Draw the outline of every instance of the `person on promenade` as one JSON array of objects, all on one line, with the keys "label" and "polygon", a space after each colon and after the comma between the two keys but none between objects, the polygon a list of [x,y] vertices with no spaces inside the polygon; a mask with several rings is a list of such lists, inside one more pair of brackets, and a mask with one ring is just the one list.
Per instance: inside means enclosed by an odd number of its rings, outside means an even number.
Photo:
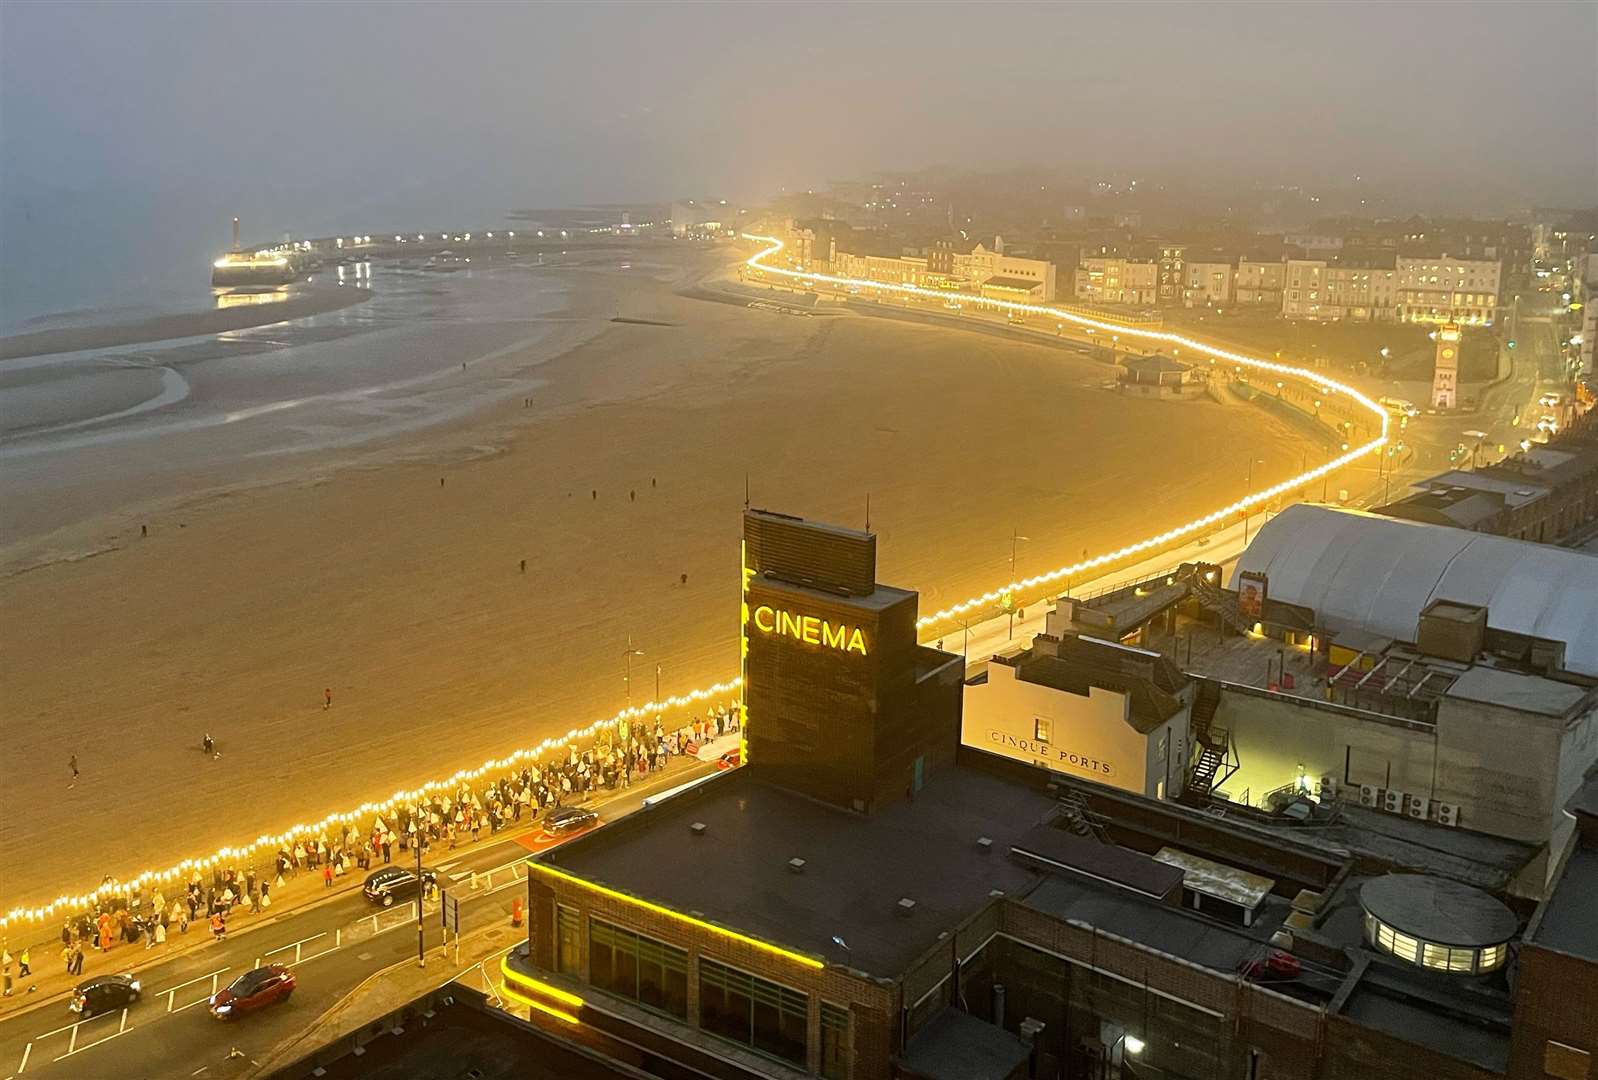
[{"label": "person on promenade", "polygon": [[334,870],[331,863],[326,863],[323,868],[324,888],[329,889],[333,888]]},{"label": "person on promenade", "polygon": [[84,961],[84,951],[81,942],[73,942],[71,953],[71,958],[69,964],[69,973],[74,976],[82,976]]}]

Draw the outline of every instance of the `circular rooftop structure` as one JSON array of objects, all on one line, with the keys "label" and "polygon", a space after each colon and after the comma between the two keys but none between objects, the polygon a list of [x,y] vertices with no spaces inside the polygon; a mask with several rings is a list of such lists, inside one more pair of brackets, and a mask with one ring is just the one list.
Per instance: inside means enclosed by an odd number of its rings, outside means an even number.
[{"label": "circular rooftop structure", "polygon": [[1507,959],[1507,944],[1518,929],[1519,920],[1505,905],[1484,891],[1446,879],[1426,875],[1394,874],[1370,880],[1360,888],[1360,901],[1363,908],[1366,940],[1374,947],[1414,966],[1457,974],[1480,974],[1499,969]]}]

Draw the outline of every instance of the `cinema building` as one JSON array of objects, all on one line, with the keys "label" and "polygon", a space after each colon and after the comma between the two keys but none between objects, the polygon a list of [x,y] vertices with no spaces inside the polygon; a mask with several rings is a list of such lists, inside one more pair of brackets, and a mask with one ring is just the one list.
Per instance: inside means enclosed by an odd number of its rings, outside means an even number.
[{"label": "cinema building", "polygon": [[[916,644],[916,594],[875,583],[875,539],[868,534],[752,511],[743,522],[747,764],[528,860],[528,940],[502,961],[503,997],[530,1024],[617,1062],[618,1075],[867,1078],[1378,1078],[1590,1077],[1598,1040],[1587,990],[1561,994],[1560,983],[1598,986],[1598,934],[1582,913],[1592,894],[1598,786],[1590,782],[1566,808],[1584,845],[1564,859],[1546,900],[1519,898],[1508,888],[1528,852],[1526,844],[1405,819],[1365,843],[1346,821],[1294,832],[1262,818],[1216,814],[1092,776],[961,746],[962,659]],[[1087,700],[1105,719],[1147,740],[1191,705],[1153,658],[1093,644],[1014,665],[1016,680]],[[1536,978],[1517,978],[1517,957],[1536,957]],[[1063,745],[1070,732],[1049,730],[1047,746]]]}]

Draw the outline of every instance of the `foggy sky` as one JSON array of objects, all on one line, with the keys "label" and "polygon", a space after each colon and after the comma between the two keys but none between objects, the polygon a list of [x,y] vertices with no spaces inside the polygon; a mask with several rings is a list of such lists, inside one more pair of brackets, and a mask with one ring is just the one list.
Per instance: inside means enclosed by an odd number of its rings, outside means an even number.
[{"label": "foggy sky", "polygon": [[286,230],[383,226],[403,214],[447,221],[516,207],[713,193],[758,200],[787,185],[935,164],[979,169],[1029,165],[1217,182],[1307,182],[1355,175],[1423,204],[1590,205],[1598,184],[1598,4],[945,5],[424,5],[245,3],[218,5],[7,3],[0,10],[0,161],[9,195],[59,189],[189,197]]}]

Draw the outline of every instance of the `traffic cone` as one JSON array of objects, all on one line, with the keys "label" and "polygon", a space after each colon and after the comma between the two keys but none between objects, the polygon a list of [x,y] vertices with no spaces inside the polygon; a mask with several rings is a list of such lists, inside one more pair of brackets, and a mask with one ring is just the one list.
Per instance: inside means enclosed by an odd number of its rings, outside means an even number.
[{"label": "traffic cone", "polygon": [[511,920],[512,926],[518,928],[523,925],[523,902],[518,896],[513,902]]}]

